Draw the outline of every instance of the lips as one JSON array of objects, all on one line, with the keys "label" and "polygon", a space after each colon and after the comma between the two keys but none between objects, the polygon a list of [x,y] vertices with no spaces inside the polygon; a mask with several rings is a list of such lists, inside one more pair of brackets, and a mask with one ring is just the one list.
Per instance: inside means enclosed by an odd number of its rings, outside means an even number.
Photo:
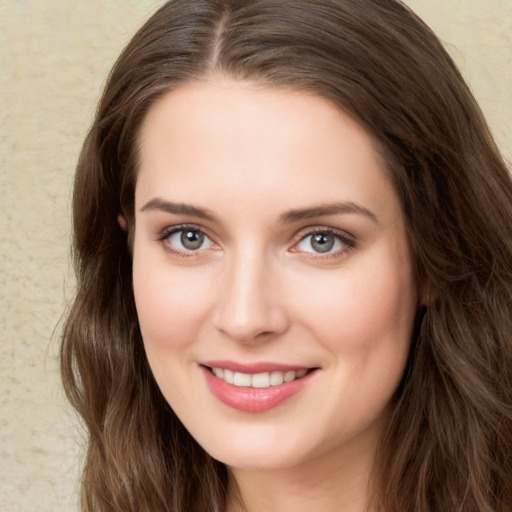
[{"label": "lips", "polygon": [[284,365],[267,364],[263,363],[250,365],[241,365],[230,362],[209,362],[200,365],[210,391],[224,404],[237,410],[249,412],[263,412],[274,408],[301,391],[312,379],[318,368],[296,367]]}]

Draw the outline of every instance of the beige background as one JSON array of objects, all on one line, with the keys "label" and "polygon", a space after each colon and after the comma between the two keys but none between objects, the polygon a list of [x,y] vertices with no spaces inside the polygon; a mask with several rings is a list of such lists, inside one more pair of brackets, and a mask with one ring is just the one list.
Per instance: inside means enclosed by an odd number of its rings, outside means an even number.
[{"label": "beige background", "polygon": [[[73,277],[68,264],[71,186],[74,164],[105,77],[116,56],[136,28],[162,2],[157,0],[0,0],[0,387],[0,511],[18,512],[75,511],[81,445],[85,438],[78,421],[65,403],[60,388],[57,359],[61,316],[72,295]],[[407,0],[409,4],[438,32],[470,83],[505,154],[512,159],[512,0]]]}]

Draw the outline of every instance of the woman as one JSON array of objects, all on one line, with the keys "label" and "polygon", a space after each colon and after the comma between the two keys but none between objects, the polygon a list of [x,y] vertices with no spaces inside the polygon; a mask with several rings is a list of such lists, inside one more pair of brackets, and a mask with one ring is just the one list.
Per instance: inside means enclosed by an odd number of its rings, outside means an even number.
[{"label": "woman", "polygon": [[400,2],[393,0],[193,0],[174,0],[164,5],[133,38],[114,66],[78,164],[73,202],[78,291],[64,331],[61,366],[67,395],[85,420],[90,435],[83,479],[83,508],[92,511],[189,511],[318,510],[406,512],[503,511],[512,510],[512,182],[479,109],[456,68],[432,32]]}]

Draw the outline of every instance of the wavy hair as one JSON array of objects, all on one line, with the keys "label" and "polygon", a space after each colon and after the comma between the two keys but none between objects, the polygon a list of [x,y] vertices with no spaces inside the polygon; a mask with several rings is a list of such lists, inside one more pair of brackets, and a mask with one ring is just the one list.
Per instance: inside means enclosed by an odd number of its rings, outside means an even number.
[{"label": "wavy hair", "polygon": [[[183,84],[216,73],[278,87],[311,92],[330,101],[360,123],[375,140],[400,199],[405,217],[417,282],[429,291],[418,322],[407,369],[397,394],[393,416],[381,440],[375,468],[375,504],[386,512],[508,512],[512,509],[512,181],[481,112],[454,64],[432,31],[399,0],[176,0],[165,3],[134,36],[113,68],[79,159],[73,197],[74,257],[79,287],[62,335],[61,366],[66,394],[85,422],[89,435],[82,484],[82,507],[89,512],[222,512],[227,502],[227,467],[211,458],[190,436],[159,392],[145,356],[133,298],[130,249],[133,232],[138,130],[149,108],[162,95]],[[115,220],[120,213],[127,219],[128,231],[123,231]]]}]

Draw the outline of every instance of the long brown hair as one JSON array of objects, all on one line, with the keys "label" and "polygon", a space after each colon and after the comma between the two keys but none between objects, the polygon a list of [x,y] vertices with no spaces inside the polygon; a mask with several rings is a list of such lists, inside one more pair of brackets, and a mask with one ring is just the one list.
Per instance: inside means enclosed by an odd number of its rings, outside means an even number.
[{"label": "long brown hair", "polygon": [[[388,512],[509,512],[512,508],[512,181],[476,102],[447,53],[431,30],[398,0],[177,0],[166,3],[137,33],[114,65],[78,162],[74,193],[74,244],[78,291],[65,327],[62,346],[62,374],[67,395],[84,420],[89,436],[82,486],[83,508],[90,512],[223,511],[226,505],[227,469],[212,458],[191,438],[159,392],[147,363],[138,326],[131,285],[130,237],[133,233],[138,130],[147,111],[160,96],[181,84],[215,73],[313,93],[327,99],[358,121],[374,138],[402,203],[418,283],[427,291],[413,341],[408,367],[396,396],[395,412],[383,437],[376,462],[376,505]],[[121,212],[128,222],[128,232],[122,230],[115,219]]]}]

